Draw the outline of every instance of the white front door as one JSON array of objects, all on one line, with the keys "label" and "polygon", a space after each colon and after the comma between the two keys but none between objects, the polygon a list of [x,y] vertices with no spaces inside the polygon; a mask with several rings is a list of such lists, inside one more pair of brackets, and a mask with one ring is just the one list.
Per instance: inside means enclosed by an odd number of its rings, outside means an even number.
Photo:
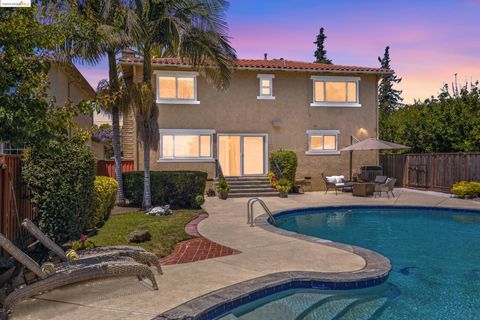
[{"label": "white front door", "polygon": [[218,134],[218,158],[224,174],[226,176],[261,175],[265,175],[266,171],[267,134]]}]

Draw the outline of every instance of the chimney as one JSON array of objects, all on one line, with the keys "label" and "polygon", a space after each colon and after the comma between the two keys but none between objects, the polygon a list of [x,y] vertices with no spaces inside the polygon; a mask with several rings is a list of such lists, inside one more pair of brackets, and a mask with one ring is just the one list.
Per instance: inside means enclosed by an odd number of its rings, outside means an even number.
[{"label": "chimney", "polygon": [[264,53],[264,60],[268,60],[267,56],[269,55],[266,53]]}]

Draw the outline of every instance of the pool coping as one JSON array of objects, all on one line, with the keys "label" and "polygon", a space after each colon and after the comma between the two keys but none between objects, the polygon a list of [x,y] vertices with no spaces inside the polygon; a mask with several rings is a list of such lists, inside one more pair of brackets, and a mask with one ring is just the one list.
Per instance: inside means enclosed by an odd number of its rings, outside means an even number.
[{"label": "pool coping", "polygon": [[[316,288],[326,290],[344,290],[365,288],[379,285],[387,280],[392,267],[389,259],[371,250],[296,233],[278,228],[268,223],[268,214],[263,214],[255,218],[255,225],[267,231],[286,236],[331,247],[356,254],[365,260],[365,266],[361,269],[348,272],[328,272],[296,271],[278,272],[240,282],[211,292],[188,301],[153,318],[157,320],[205,320],[217,317],[241,305],[255,300],[270,294],[293,288]],[[330,206],[319,206],[315,207],[299,208],[276,211],[273,216],[297,210],[311,210],[315,208],[334,208]],[[335,206],[335,208],[345,207],[355,207],[353,206]]]}]

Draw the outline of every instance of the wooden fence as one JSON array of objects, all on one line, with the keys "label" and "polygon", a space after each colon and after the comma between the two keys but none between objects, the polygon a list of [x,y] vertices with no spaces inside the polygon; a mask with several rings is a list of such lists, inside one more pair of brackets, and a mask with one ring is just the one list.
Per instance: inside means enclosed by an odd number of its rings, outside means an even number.
[{"label": "wooden fence", "polygon": [[21,161],[19,156],[13,155],[0,155],[0,232],[15,243],[20,244],[22,230],[20,224],[25,218],[33,219],[36,216],[30,201],[30,192],[21,177]]},{"label": "wooden fence", "polygon": [[396,178],[399,186],[439,191],[444,192],[448,192],[454,183],[464,180],[469,181],[480,181],[480,153],[430,153],[428,154],[380,155],[380,163],[383,168],[384,174]]},{"label": "wooden fence", "polygon": [[[106,176],[110,177],[115,178],[115,165],[114,160],[101,160],[97,161],[97,176]],[[134,171],[134,164],[133,160],[122,160],[122,172],[127,172]]]}]

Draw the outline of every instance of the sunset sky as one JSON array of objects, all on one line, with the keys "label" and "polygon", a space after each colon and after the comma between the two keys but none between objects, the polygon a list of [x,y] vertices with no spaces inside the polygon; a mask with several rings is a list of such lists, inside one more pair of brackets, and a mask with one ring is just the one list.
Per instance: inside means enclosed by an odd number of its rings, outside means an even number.
[{"label": "sunset sky", "polygon": [[[269,58],[283,58],[291,60],[313,61],[314,41],[320,27],[325,27],[327,38],[326,43],[327,55],[335,64],[370,66],[378,66],[377,56],[383,55],[385,46],[391,46],[392,67],[403,80],[397,87],[403,91],[404,102],[410,103],[415,99],[423,99],[436,94],[444,83],[451,83],[456,72],[460,82],[480,79],[480,0],[450,1],[443,0],[431,1],[361,1],[355,0],[343,1],[295,0],[231,0],[226,16],[230,31],[231,40],[239,58],[263,58],[263,53],[268,53]],[[107,77],[107,68],[104,60],[96,66],[78,66],[82,72],[95,89],[99,80]]]}]

